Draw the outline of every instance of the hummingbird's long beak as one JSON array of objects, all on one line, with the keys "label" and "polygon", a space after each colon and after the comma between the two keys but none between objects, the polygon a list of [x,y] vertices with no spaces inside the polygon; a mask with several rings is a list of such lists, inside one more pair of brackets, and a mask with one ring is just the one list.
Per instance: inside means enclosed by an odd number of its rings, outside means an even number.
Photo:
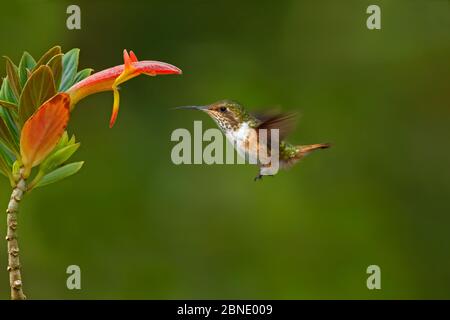
[{"label": "hummingbird's long beak", "polygon": [[203,111],[208,109],[208,106],[179,106],[181,107],[176,107],[173,109],[186,109],[201,110]]}]

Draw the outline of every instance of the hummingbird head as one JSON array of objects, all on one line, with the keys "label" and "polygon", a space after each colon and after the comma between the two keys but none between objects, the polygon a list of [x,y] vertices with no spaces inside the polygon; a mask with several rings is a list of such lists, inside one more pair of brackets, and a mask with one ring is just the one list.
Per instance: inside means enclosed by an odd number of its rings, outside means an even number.
[{"label": "hummingbird head", "polygon": [[217,124],[223,131],[237,130],[243,122],[250,120],[250,116],[238,102],[230,100],[222,100],[212,104],[204,106],[198,106],[180,107],[177,109],[194,109],[203,111],[207,113]]}]

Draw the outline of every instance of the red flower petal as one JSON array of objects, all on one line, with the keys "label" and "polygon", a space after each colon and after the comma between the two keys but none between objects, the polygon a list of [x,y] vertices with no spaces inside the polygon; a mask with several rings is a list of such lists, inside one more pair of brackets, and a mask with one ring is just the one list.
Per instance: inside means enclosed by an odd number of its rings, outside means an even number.
[{"label": "red flower petal", "polygon": [[124,64],[116,67],[110,68],[94,74],[72,86],[67,92],[70,96],[71,102],[71,109],[80,100],[94,93],[112,90],[114,94],[113,108],[109,126],[112,127],[116,120],[119,109],[119,104],[120,96],[118,90],[119,85],[141,74],[152,76],[167,74],[179,74],[183,73],[180,69],[174,66],[163,62],[155,61],[139,61],[133,51],[128,52],[124,49],[123,54]]}]

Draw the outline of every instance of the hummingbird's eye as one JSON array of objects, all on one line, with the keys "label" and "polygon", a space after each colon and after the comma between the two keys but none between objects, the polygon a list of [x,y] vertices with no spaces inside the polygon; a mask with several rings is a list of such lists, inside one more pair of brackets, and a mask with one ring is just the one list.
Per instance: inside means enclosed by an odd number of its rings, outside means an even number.
[{"label": "hummingbird's eye", "polygon": [[224,112],[228,109],[225,107],[220,107],[219,111],[222,112]]}]

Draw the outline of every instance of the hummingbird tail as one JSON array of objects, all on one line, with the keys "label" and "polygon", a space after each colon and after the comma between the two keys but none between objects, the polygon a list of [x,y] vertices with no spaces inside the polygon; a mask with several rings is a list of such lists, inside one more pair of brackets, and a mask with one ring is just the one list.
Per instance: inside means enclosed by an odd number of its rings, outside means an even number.
[{"label": "hummingbird tail", "polygon": [[306,155],[312,152],[313,151],[320,149],[326,149],[332,146],[328,143],[322,143],[320,144],[316,144],[300,146],[297,146],[298,151],[296,157],[300,157],[301,158]]},{"label": "hummingbird tail", "polygon": [[312,152],[316,150],[322,149],[326,149],[332,146],[328,143],[320,143],[322,144],[301,145],[295,146],[295,147],[297,151],[292,157],[286,160],[285,160],[284,164],[287,169],[295,164],[304,157]]}]

